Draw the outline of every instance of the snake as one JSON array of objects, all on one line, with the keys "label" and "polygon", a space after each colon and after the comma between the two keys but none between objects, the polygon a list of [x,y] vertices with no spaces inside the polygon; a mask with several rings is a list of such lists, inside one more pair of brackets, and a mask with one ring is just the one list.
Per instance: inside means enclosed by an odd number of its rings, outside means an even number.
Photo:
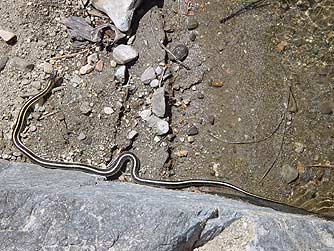
[{"label": "snake", "polygon": [[137,156],[133,153],[129,151],[124,151],[120,153],[104,168],[100,168],[95,166],[82,163],[70,162],[66,162],[46,159],[37,155],[22,142],[21,138],[21,134],[24,130],[26,126],[26,120],[35,104],[42,99],[47,97],[51,92],[60,78],[58,77],[56,73],[52,73],[46,86],[38,93],[27,100],[21,108],[12,132],[12,140],[15,146],[26,156],[33,162],[43,167],[51,169],[59,169],[79,171],[96,175],[104,176],[109,179],[114,179],[119,176],[124,166],[128,163],[130,163],[130,172],[133,182],[139,184],[149,186],[171,189],[181,189],[191,187],[222,187],[230,189],[243,195],[248,196],[254,199],[291,207],[290,205],[249,192],[237,186],[227,182],[215,180],[199,179],[191,179],[171,181],[145,178],[140,177],[140,162]]}]

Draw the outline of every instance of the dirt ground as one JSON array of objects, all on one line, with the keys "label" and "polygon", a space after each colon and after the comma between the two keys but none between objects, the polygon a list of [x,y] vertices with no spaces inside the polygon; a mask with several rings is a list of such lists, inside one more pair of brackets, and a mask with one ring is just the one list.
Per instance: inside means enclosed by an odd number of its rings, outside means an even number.
[{"label": "dirt ground", "polygon": [[[221,24],[222,18],[243,7],[241,1],[218,1],[192,0],[188,14],[183,1],[164,0],[143,4],[136,14],[129,37],[136,35],[133,45],[139,52],[139,59],[128,66],[130,80],[125,86],[114,80],[115,68],[111,64],[112,54],[105,41],[101,44],[89,44],[73,57],[56,60],[52,58],[79,52],[74,49],[61,19],[72,15],[86,17],[90,9],[84,8],[76,0],[38,0],[29,2],[21,0],[3,0],[0,4],[1,28],[13,31],[17,36],[17,42],[12,46],[0,40],[0,60],[6,56],[10,59],[0,74],[1,91],[0,130],[0,157],[14,161],[28,161],[11,143],[11,130],[20,109],[27,97],[37,93],[46,83],[49,75],[45,71],[43,63],[51,63],[63,77],[62,86],[51,95],[45,103],[35,108],[28,120],[27,129],[22,136],[25,143],[39,155],[50,159],[88,163],[103,167],[119,149],[132,150],[141,160],[141,175],[149,178],[174,180],[192,178],[216,179],[229,182],[253,193],[280,201],[315,212],[334,216],[333,162],[334,158],[333,102],[334,66],[334,8],[330,0],[310,1],[266,1],[267,5],[235,17]],[[167,99],[167,120],[172,128],[167,135],[160,137],[140,118],[139,112],[150,107],[153,88],[140,82],[141,73],[149,66],[157,67],[162,60],[169,64],[173,76],[163,81]],[[178,43],[188,46],[189,54],[183,63],[187,69],[168,59],[156,39],[161,34],[166,35],[165,44],[171,51]],[[79,70],[92,52],[97,52],[105,64],[103,71],[80,75]],[[126,138],[131,130],[137,131],[138,135],[133,141]],[[192,125],[198,129],[198,134],[188,137],[189,129]],[[108,22],[105,18],[89,16],[95,22]],[[190,30],[189,22],[196,20],[198,27]],[[104,113],[104,107],[112,107],[113,113]],[[212,192],[220,191],[213,189],[200,189]],[[262,180],[268,168],[272,168]],[[129,175],[121,178],[129,181]],[[231,144],[237,141],[245,144]]]}]

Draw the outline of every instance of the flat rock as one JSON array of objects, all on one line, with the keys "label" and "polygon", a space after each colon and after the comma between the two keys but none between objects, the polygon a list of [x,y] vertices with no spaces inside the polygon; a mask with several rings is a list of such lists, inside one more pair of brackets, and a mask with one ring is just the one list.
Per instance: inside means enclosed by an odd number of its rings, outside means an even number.
[{"label": "flat rock", "polygon": [[113,56],[115,60],[118,64],[125,64],[132,61],[137,58],[139,54],[138,53],[133,47],[129,45],[124,45],[122,44],[113,49]]},{"label": "flat rock", "polygon": [[124,32],[128,31],[131,25],[132,18],[135,10],[139,5],[141,2],[141,0],[93,0],[92,4],[96,8],[106,13],[110,18],[118,29]]},{"label": "flat rock", "polygon": [[145,69],[143,73],[142,73],[140,78],[141,80],[144,84],[148,84],[153,80],[157,77],[156,76],[155,69],[153,67],[149,67]]},{"label": "flat rock", "polygon": [[156,89],[153,94],[152,97],[152,111],[156,116],[160,117],[164,117],[164,116],[166,112],[166,107],[165,92],[164,87],[159,87],[161,88]]},{"label": "flat rock", "polygon": [[0,58],[0,72],[4,69],[9,59],[9,57],[5,56],[4,56]]},{"label": "flat rock", "polygon": [[123,84],[125,82],[126,76],[126,66],[124,65],[120,65],[122,66],[119,66],[115,72],[115,75],[114,75],[117,80],[121,83]]},{"label": "flat rock", "polygon": [[15,33],[11,32],[6,30],[0,29],[0,35],[1,39],[5,41],[7,43],[12,43],[10,42],[16,40],[16,36]]},{"label": "flat rock", "polygon": [[311,216],[286,213],[218,196],[154,188],[126,183],[107,181],[102,177],[75,171],[47,169],[31,164],[12,163],[0,160],[0,209],[1,219],[0,244],[1,250],[22,250],[26,251],[49,250],[81,250],[164,251],[190,251],[202,246],[199,250],[211,250],[206,248],[214,242],[215,250],[246,250],[250,251],[267,250],[278,250],[293,251],[297,250],[330,251],[334,250],[334,223]]},{"label": "flat rock", "polygon": [[298,173],[297,169],[287,164],[286,164],[282,166],[282,168],[281,173],[282,177],[286,183],[290,183],[297,179],[298,177]]}]

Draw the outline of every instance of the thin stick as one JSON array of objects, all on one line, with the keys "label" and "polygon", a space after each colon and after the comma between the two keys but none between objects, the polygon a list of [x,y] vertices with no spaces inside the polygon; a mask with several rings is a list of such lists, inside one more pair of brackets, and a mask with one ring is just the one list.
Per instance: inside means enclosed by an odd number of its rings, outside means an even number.
[{"label": "thin stick", "polygon": [[220,23],[224,23],[230,19],[232,18],[240,15],[251,10],[252,10],[269,5],[268,3],[262,3],[267,0],[257,0],[257,1],[250,3],[244,7],[233,13],[225,17],[220,20]]},{"label": "thin stick", "polygon": [[209,133],[210,136],[218,140],[223,143],[230,144],[250,144],[259,143],[267,140],[273,136],[279,129],[283,122],[285,118],[285,115],[283,114],[279,122],[272,132],[266,136],[262,138],[256,140],[248,141],[231,141],[223,140],[219,138],[215,135],[211,133]]},{"label": "thin stick", "polygon": [[88,48],[86,49],[85,49],[79,52],[68,54],[54,57],[49,60],[56,60],[68,58],[72,58],[78,55],[89,51],[90,49]]},{"label": "thin stick", "polygon": [[152,11],[151,9],[149,17],[150,23],[150,27],[152,34],[154,38],[158,43],[161,48],[171,55],[172,55],[172,56],[176,62],[182,66],[187,70],[189,70],[191,69],[182,62],[167,48],[166,47],[163,43],[163,41],[157,41],[156,37],[154,33],[153,25],[152,20]]}]

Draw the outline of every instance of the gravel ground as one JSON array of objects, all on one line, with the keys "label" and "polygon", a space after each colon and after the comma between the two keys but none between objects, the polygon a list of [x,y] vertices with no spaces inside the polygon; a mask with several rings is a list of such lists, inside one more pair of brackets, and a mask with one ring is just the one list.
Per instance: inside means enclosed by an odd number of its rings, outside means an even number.
[{"label": "gravel ground", "polygon": [[[8,62],[0,73],[1,92],[0,141],[0,157],[14,161],[29,161],[11,144],[11,130],[20,108],[28,96],[36,93],[46,84],[51,66],[63,75],[63,83],[44,103],[36,107],[29,118],[27,129],[22,136],[26,144],[41,156],[52,159],[89,163],[103,167],[120,149],[129,149],[138,155],[142,164],[142,176],[159,179],[204,178],[225,180],[252,192],[316,212],[334,216],[332,178],[333,146],[333,98],[332,93],[334,77],[333,64],[333,4],[329,1],[279,1],[220,23],[222,18],[242,7],[241,3],[233,1],[191,1],[189,13],[179,1],[154,1],[138,10],[129,39],[135,33],[135,39],[132,45],[139,53],[139,59],[127,65],[131,78],[124,84],[115,81],[114,76],[117,69],[114,65],[112,53],[105,40],[100,44],[87,44],[82,50],[74,49],[71,41],[61,20],[72,15],[86,17],[91,10],[82,8],[77,1],[57,0],[28,2],[20,0],[4,0],[0,5],[3,29],[13,31],[17,36],[17,41],[13,46],[0,41],[0,62],[8,56]],[[171,128],[168,134],[159,137],[142,119],[138,113],[152,107],[152,95],[156,89],[142,83],[141,74],[150,66],[155,68],[168,57],[158,43],[158,39],[165,37],[167,49],[171,50],[181,43],[189,48],[189,56],[182,62],[188,69],[170,60],[164,62],[172,76],[161,82],[165,87],[167,103],[165,118]],[[104,64],[103,70],[80,75],[79,69],[87,63],[87,56],[97,53]],[[246,144],[229,144],[222,141],[255,141],[272,134],[265,142]],[[94,23],[106,22],[107,18],[90,16]],[[261,182],[261,177],[272,164],[273,168]],[[130,131],[139,133],[132,139],[128,139]],[[321,164],[329,167],[307,167],[312,164]],[[283,115],[285,116],[280,128],[274,133]],[[288,111],[286,111],[290,86],[291,90]],[[202,189],[211,192],[222,192],[215,190]],[[63,57],[74,53],[75,57]],[[130,180],[126,174],[122,179]],[[277,153],[281,153],[275,162]]]}]

